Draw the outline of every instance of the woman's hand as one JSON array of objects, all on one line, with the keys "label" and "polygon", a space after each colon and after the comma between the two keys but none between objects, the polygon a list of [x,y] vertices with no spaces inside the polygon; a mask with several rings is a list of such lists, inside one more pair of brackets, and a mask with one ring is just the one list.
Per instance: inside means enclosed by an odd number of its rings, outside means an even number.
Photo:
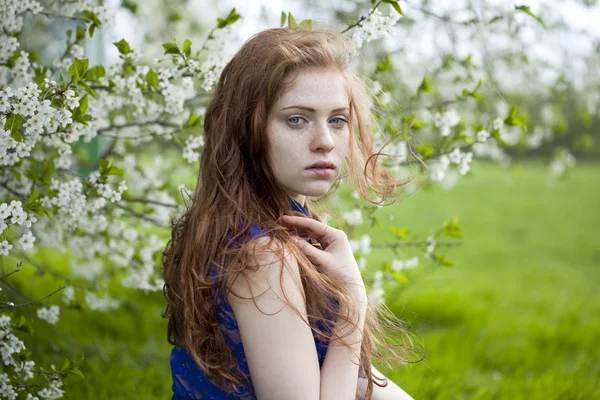
[{"label": "woman's hand", "polygon": [[[282,220],[284,223],[294,228],[303,237],[291,236],[295,244],[307,257],[314,265],[331,273],[336,274],[348,279],[348,283],[352,285],[352,290],[356,293],[366,298],[366,293],[363,280],[346,234],[344,231],[333,228],[326,224],[313,219],[304,217],[283,215]],[[316,238],[324,247],[323,251],[311,245],[303,239],[307,237]]]}]

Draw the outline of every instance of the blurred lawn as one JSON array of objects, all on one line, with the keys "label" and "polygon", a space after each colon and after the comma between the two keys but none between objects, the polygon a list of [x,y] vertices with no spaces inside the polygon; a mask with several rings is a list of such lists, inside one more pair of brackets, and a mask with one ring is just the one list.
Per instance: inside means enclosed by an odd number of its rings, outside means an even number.
[{"label": "blurred lawn", "polygon": [[[422,342],[427,353],[427,361],[396,371],[383,371],[416,399],[600,399],[600,298],[597,286],[600,276],[600,164],[579,164],[566,181],[546,186],[547,166],[536,163],[528,163],[512,172],[487,164],[478,165],[450,192],[422,190],[393,208],[380,210],[382,217],[393,212],[395,226],[409,226],[420,239],[452,216],[458,216],[465,235],[463,246],[442,250],[458,265],[450,268],[433,265],[423,260],[411,276],[411,281],[399,297],[387,299],[391,309],[411,324],[410,328]],[[108,314],[63,309],[59,326],[65,333],[54,337],[43,322],[36,323],[36,335],[50,337],[54,343],[54,348],[44,348],[41,340],[25,344],[36,354],[47,354],[48,360],[62,366],[61,359],[53,360],[53,354],[63,346],[72,358],[85,351],[86,358],[80,367],[87,379],[69,378],[64,399],[169,399],[171,382],[168,360],[170,347],[166,341],[166,322],[159,317],[164,308],[161,292],[148,295],[134,291],[126,291],[128,302],[125,308]],[[369,232],[375,244],[391,240],[389,233],[361,226],[360,233]],[[393,256],[388,251],[377,251],[369,255],[370,268]],[[44,287],[37,283],[40,294],[55,289],[56,285]],[[61,262],[54,255],[51,260],[57,265]]]},{"label": "blurred lawn", "polygon": [[453,191],[420,192],[404,201],[394,212],[394,222],[400,226],[414,227],[424,235],[429,234],[428,229],[450,216],[457,215],[465,234],[463,246],[441,251],[459,264],[451,268],[427,265],[419,268],[437,270],[415,275],[407,289],[396,299],[387,299],[389,307],[398,315],[410,322],[412,331],[421,339],[427,354],[426,361],[387,375],[417,399],[600,399],[600,393],[600,246],[600,165],[580,163],[566,181],[546,186],[547,166],[528,163],[511,173],[497,167],[473,168],[474,174],[460,182]]}]

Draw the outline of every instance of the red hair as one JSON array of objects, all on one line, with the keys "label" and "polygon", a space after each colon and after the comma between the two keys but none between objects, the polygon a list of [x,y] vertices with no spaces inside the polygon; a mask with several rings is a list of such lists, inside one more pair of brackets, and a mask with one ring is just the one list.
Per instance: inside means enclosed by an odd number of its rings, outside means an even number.
[{"label": "red hair", "polygon": [[[205,147],[201,157],[197,187],[184,214],[172,221],[172,236],[163,256],[164,294],[167,301],[168,339],[171,344],[187,349],[207,377],[223,388],[236,389],[243,381],[234,353],[227,345],[216,319],[216,301],[211,292],[213,285],[211,270],[215,264],[223,277],[216,284],[220,294],[229,289],[236,277],[255,265],[251,265],[253,240],[232,247],[232,242],[248,237],[251,223],[256,223],[269,234],[268,249],[274,243],[282,249],[277,253],[282,261],[284,246],[295,255],[300,271],[311,329],[329,339],[333,336],[316,328],[316,321],[323,321],[331,333],[335,321],[352,321],[345,314],[331,309],[327,299],[332,298],[338,302],[341,310],[354,310],[354,301],[345,285],[336,277],[318,271],[291,242],[289,230],[280,223],[281,215],[291,213],[289,197],[275,180],[267,161],[268,144],[266,130],[269,111],[285,89],[291,73],[311,68],[333,69],[340,72],[346,80],[350,101],[350,149],[344,168],[351,183],[369,202],[369,189],[378,194],[380,203],[388,196],[393,196],[404,182],[397,182],[391,174],[377,164],[377,158],[373,151],[373,126],[365,84],[349,67],[352,52],[350,39],[333,30],[312,31],[300,29],[281,28],[262,31],[245,43],[223,70],[204,118]],[[401,322],[383,305],[369,304],[364,327],[359,365],[368,378],[367,398],[371,397],[374,379],[370,368],[372,353],[382,360],[387,358],[400,364],[405,363],[414,350]],[[387,330],[407,338],[408,342],[389,344],[375,337],[374,333],[384,334],[384,324]],[[311,218],[321,220],[308,199],[306,207]],[[334,185],[330,191],[316,202],[328,197],[338,185]],[[325,318],[326,311],[335,317],[332,322]],[[376,347],[386,347],[383,353]]]}]

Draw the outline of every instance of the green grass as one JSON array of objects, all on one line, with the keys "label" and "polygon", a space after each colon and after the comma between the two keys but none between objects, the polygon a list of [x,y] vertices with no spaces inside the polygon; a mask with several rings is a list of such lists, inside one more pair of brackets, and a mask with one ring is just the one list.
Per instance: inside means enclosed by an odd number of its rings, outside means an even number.
[{"label": "green grass", "polygon": [[457,265],[451,268],[423,265],[400,296],[386,300],[397,315],[410,322],[411,329],[422,342],[427,354],[427,361],[388,373],[390,377],[417,399],[600,399],[600,297],[597,285],[600,280],[600,166],[594,164],[580,165],[567,180],[548,187],[545,183],[546,167],[538,164],[527,164],[515,175],[496,167],[474,168],[475,174],[466,178],[452,191],[419,192],[394,209],[394,222],[414,228],[425,236],[429,228],[454,215],[459,217],[465,236],[463,246],[443,250]]},{"label": "green grass", "polygon": [[[410,323],[410,329],[426,349],[427,359],[423,362],[393,371],[382,370],[416,399],[600,399],[600,297],[597,285],[600,280],[600,164],[579,164],[566,181],[546,186],[547,166],[528,162],[517,174],[492,165],[478,164],[451,192],[422,190],[398,205],[378,211],[384,216],[394,214],[393,225],[411,227],[416,238],[424,238],[451,216],[458,216],[465,235],[462,246],[442,250],[458,265],[450,268],[434,265],[421,258],[421,265],[410,276],[410,283],[396,296],[389,289],[387,303],[396,314]],[[166,341],[166,322],[159,317],[163,307],[162,295],[125,291],[128,301],[124,309],[109,313],[63,310],[59,327],[64,334],[52,334],[43,322],[36,324],[36,339],[26,343],[33,354],[46,354],[45,361],[61,365],[64,357],[54,358],[58,351],[73,357],[83,352],[87,355],[80,367],[86,379],[67,378],[65,399],[166,399],[170,397],[169,345]],[[374,244],[389,241],[392,236],[387,231],[361,227],[358,231],[371,233]],[[390,251],[377,251],[369,255],[369,269],[394,256]],[[37,285],[36,289],[42,295],[51,286]],[[405,256],[420,254],[416,249],[408,249]],[[21,285],[32,283],[22,278]]]}]

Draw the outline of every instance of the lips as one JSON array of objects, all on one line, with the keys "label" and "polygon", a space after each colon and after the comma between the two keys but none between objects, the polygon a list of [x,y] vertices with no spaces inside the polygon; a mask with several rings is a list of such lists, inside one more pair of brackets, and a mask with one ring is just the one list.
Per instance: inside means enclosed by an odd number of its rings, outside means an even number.
[{"label": "lips", "polygon": [[335,169],[335,165],[332,162],[328,161],[320,161],[316,163],[315,163],[308,167],[306,168],[309,169],[314,169],[312,168],[319,169]]}]

